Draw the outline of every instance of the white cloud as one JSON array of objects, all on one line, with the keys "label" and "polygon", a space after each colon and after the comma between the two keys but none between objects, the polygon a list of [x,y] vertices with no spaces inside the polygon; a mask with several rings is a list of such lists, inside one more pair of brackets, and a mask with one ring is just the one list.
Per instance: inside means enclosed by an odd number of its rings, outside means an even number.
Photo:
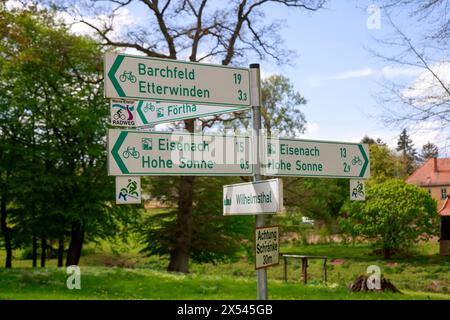
[{"label": "white cloud", "polygon": [[318,123],[314,122],[307,122],[306,126],[305,131],[301,136],[302,138],[311,139],[321,139],[320,133],[320,126]]},{"label": "white cloud", "polygon": [[354,78],[366,77],[371,76],[375,74],[375,70],[374,70],[370,68],[362,68],[364,69],[359,69],[347,71],[338,74],[331,77],[331,79],[338,80],[344,80]]},{"label": "white cloud", "polygon": [[[80,35],[87,35],[95,37],[97,35],[95,30],[84,23],[80,22],[80,17],[78,13],[82,11],[76,4],[71,9],[71,13],[61,11],[57,13],[57,18],[62,20],[66,24],[70,26],[70,30],[75,34]],[[128,28],[136,26],[137,22],[137,17],[133,15],[129,9],[125,7],[121,7],[116,13],[112,22],[113,30],[109,33],[109,37],[114,40],[118,40],[121,35],[123,35]],[[109,16],[104,14],[94,15],[89,16],[87,13],[83,15],[83,20],[101,29],[106,25],[111,25],[111,20]],[[25,7],[29,4],[33,4],[33,2],[24,0],[21,1],[17,0],[8,0],[6,3],[7,10],[20,9]],[[38,3],[38,8],[42,8],[44,7]]]},{"label": "white cloud", "polygon": [[405,98],[413,100],[416,105],[420,106],[428,104],[437,103],[450,100],[450,98],[445,90],[439,80],[444,84],[447,89],[450,88],[450,62],[441,62],[430,66],[431,70],[437,75],[437,79],[429,70],[422,71],[410,87],[404,90],[403,94]]},{"label": "white cloud", "polygon": [[408,66],[403,67],[385,66],[384,68],[378,69],[369,68],[369,67],[342,72],[330,77],[330,79],[339,80],[343,80],[355,78],[370,77],[372,76],[377,77],[382,77],[387,79],[391,79],[400,77],[411,76],[416,76],[422,73],[423,69],[418,67],[414,67]]},{"label": "white cloud", "polygon": [[375,69],[370,67],[366,67],[362,68],[344,71],[338,73],[333,75],[325,76],[315,75],[311,75],[308,79],[308,83],[313,87],[317,87],[321,86],[324,81],[337,80],[347,80],[351,79],[373,77],[377,78],[392,79],[402,77],[411,77],[420,75],[423,71],[423,69],[418,67],[408,66],[397,67],[391,66],[386,66],[379,69]]},{"label": "white cloud", "polygon": [[411,67],[400,67],[386,66],[381,69],[379,73],[380,73],[380,75],[387,79],[391,79],[404,76],[416,76],[422,73],[423,69],[422,68],[410,66]]}]

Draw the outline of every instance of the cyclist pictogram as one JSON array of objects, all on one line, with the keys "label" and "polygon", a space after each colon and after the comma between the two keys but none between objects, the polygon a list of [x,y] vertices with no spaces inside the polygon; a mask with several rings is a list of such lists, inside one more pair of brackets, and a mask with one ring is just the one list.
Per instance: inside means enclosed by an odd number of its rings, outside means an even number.
[{"label": "cyclist pictogram", "polygon": [[137,182],[131,179],[128,179],[128,183],[127,186],[121,189],[118,197],[119,199],[119,201],[122,197],[124,201],[127,201],[127,196],[132,197],[130,198],[138,199],[139,195],[137,191]]},{"label": "cyclist pictogram", "polygon": [[364,187],[362,182],[358,181],[357,182],[357,186],[352,189],[352,198],[358,198],[358,196],[363,197],[364,197]]},{"label": "cyclist pictogram", "polygon": [[[133,113],[134,107],[134,105],[132,104],[125,104],[125,105],[118,103],[114,103],[113,105],[112,103],[112,108],[117,108],[118,110],[114,113],[113,118],[115,120],[125,120],[132,121],[134,117]],[[127,115],[125,114],[124,113],[125,110],[127,113]],[[128,114],[128,119],[127,117]]]},{"label": "cyclist pictogram", "polygon": [[118,109],[116,113],[115,113],[113,117],[115,121],[116,120],[124,120],[126,119],[126,115],[124,113],[123,115],[122,109]]}]

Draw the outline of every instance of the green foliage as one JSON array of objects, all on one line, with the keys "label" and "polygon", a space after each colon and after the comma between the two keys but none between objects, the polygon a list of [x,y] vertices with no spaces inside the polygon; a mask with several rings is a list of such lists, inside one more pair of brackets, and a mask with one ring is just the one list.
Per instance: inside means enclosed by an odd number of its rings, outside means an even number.
[{"label": "green foliage", "polygon": [[406,129],[403,129],[399,137],[396,150],[401,152],[400,158],[401,162],[401,172],[402,177],[406,177],[414,172],[416,165],[417,153],[415,149],[414,150],[414,145],[407,132]]},{"label": "green foliage", "polygon": [[[239,182],[238,178],[226,177],[199,177],[196,181],[193,204],[192,240],[190,250],[190,256],[194,261],[203,263],[233,260],[244,249],[250,253],[252,246],[253,217],[224,217],[222,213],[223,208],[222,201],[222,185]],[[142,241],[145,246],[144,252],[148,254],[168,255],[177,238],[177,210],[170,209],[165,211],[152,214],[145,218],[140,229],[142,236]],[[176,189],[178,178],[157,177],[149,179],[148,189],[153,196],[174,206],[178,199]]]},{"label": "green foliage", "polygon": [[344,179],[330,179],[308,178],[284,178],[284,205],[289,208],[288,213],[298,217],[295,219],[300,220],[299,214],[324,221],[330,227],[339,215],[340,209],[348,197],[348,180]]},{"label": "green foliage", "polygon": [[66,28],[58,24],[52,12],[31,7],[25,10],[8,11],[0,6],[0,118],[1,144],[0,169],[3,195],[2,200],[8,203],[8,222],[13,232],[13,238],[19,245],[29,243],[32,234],[56,239],[70,234],[73,223],[79,223],[87,239],[112,236],[126,223],[133,219],[129,209],[113,206],[111,202],[114,198],[114,179],[106,175],[106,146],[105,135],[109,106],[102,93],[102,48],[90,38],[72,35]]},{"label": "green foliage", "polygon": [[430,142],[429,142],[422,146],[422,148],[420,156],[420,161],[423,162],[424,162],[431,158],[437,158],[439,154],[439,150],[437,146],[434,144]]},{"label": "green foliage", "polygon": [[269,136],[275,130],[281,135],[294,136],[304,131],[306,121],[304,114],[300,111],[299,107],[307,103],[306,99],[299,93],[294,90],[294,86],[287,77],[280,75],[274,75],[262,80],[261,85],[262,106],[261,111],[263,119],[263,125]]},{"label": "green foliage", "polygon": [[371,176],[369,180],[369,184],[375,184],[384,182],[397,176],[400,170],[399,166],[399,162],[397,158],[389,148],[384,144],[374,144],[369,145],[370,153],[370,170]]},{"label": "green foliage", "polygon": [[389,258],[390,254],[401,249],[407,249],[414,243],[420,240],[426,240],[431,236],[437,234],[438,228],[436,203],[429,195],[426,191],[414,185],[406,184],[403,180],[393,179],[385,182],[368,187],[366,191],[366,201],[355,201],[350,204],[349,211],[344,218],[340,221],[343,229],[349,234],[366,237],[375,240],[375,245],[379,247],[383,250],[385,258]]}]

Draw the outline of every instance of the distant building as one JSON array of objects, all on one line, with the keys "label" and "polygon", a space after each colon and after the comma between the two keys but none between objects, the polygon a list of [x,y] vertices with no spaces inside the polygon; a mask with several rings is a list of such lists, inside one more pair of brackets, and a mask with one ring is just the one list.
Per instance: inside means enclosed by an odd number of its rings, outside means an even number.
[{"label": "distant building", "polygon": [[406,181],[407,183],[414,184],[427,190],[433,199],[437,200],[437,206],[438,210],[442,208],[447,198],[447,194],[450,194],[450,158],[432,158],[428,160],[411,175]]}]

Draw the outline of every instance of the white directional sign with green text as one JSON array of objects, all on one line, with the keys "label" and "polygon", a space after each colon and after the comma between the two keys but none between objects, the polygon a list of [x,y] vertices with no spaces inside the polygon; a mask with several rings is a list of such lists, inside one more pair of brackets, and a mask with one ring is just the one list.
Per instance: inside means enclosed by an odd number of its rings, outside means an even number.
[{"label": "white directional sign with green text", "polygon": [[173,103],[153,101],[117,99],[111,99],[111,124],[115,126],[134,127],[140,127],[148,125],[152,125],[187,119],[210,116],[219,114],[245,110],[245,108],[238,107],[210,106],[192,103]]},{"label": "white directional sign with green text", "polygon": [[283,207],[283,185],[281,179],[272,179],[253,182],[236,184],[223,186],[223,215],[252,215],[260,213],[276,213],[282,211]]},{"label": "white directional sign with green text", "polygon": [[190,175],[219,176],[223,175],[248,176],[253,174],[253,167],[251,138],[247,136],[228,136],[184,133],[154,132],[108,129],[108,169],[109,175]]},{"label": "white directional sign with green text", "polygon": [[263,175],[270,176],[300,176],[319,177],[342,178],[356,178],[365,179],[370,176],[369,155],[368,146],[365,144],[338,142],[303,140],[281,138],[279,139],[263,139],[263,158],[261,168]]},{"label": "white directional sign with green text", "polygon": [[123,98],[188,103],[200,103],[206,105],[218,105],[228,107],[250,107],[250,73],[248,69],[208,64],[202,64],[190,62],[111,53],[105,53],[105,98]]}]

